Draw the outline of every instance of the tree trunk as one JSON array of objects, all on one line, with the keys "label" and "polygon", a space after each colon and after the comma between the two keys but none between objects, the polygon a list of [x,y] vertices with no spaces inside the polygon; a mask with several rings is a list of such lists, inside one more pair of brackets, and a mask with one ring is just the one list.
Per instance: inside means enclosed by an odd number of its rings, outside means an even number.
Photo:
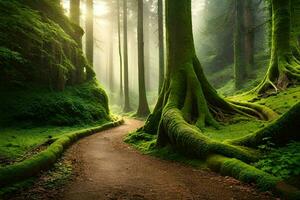
[{"label": "tree trunk", "polygon": [[273,112],[264,107],[254,104],[229,102],[220,97],[208,82],[203,72],[200,62],[196,56],[192,31],[191,10],[191,0],[182,0],[178,1],[170,0],[166,0],[166,21],[168,60],[166,77],[156,106],[153,113],[147,118],[145,126],[139,130],[152,134],[158,133],[157,145],[162,146],[169,144],[186,153],[192,154],[198,157],[204,157],[211,153],[216,153],[231,157],[235,157],[248,162],[256,159],[256,155],[251,154],[246,150],[235,146],[220,142],[215,141],[202,134],[204,127],[210,125],[219,129],[219,124],[217,120],[221,120],[220,113],[225,113],[232,114],[237,113],[249,116],[254,116],[261,119],[269,119],[275,116]]},{"label": "tree trunk", "polygon": [[111,92],[114,92],[114,49],[113,51],[114,47],[114,19],[113,4],[111,4],[112,11],[111,12],[111,16],[110,33],[109,56],[109,88]]},{"label": "tree trunk", "polygon": [[271,0],[272,16],[272,40],[271,57],[268,70],[266,75],[263,81],[253,90],[251,92],[263,93],[272,88],[274,88],[276,92],[279,90],[285,90],[288,86],[294,82],[300,82],[300,61],[295,57],[300,55],[298,50],[292,53],[292,49],[299,49],[296,41],[292,38],[291,31],[292,31],[291,24],[291,0],[281,1],[283,0]]},{"label": "tree trunk", "polygon": [[245,58],[245,38],[244,17],[244,1],[239,0],[235,0],[235,22],[234,43],[234,63],[235,81],[235,85],[236,89],[240,89],[243,84],[244,83],[247,76],[247,72]]},{"label": "tree trunk", "polygon": [[121,30],[120,7],[120,0],[117,0],[117,13],[118,29],[118,46],[119,54],[119,58],[120,70],[119,68],[120,76],[120,90],[119,88],[120,92],[120,99],[123,99],[123,61],[122,56],[121,35]]},{"label": "tree trunk", "polygon": [[86,18],[86,54],[87,60],[88,60],[90,65],[93,65],[93,60],[94,42],[94,27],[93,29],[94,23],[94,15],[93,0],[86,0],[86,13],[87,11]]},{"label": "tree trunk", "polygon": [[[70,0],[70,17],[71,23],[72,21],[75,25],[80,26],[80,0]],[[82,46],[82,35],[80,34],[76,34],[76,39],[75,37],[76,41],[81,48]]]},{"label": "tree trunk", "polygon": [[86,67],[86,79],[89,80],[90,80],[95,77],[95,73],[93,70],[94,44],[94,7],[93,0],[86,0],[86,13],[87,11],[86,18],[86,56],[88,63],[88,65],[90,66]]},{"label": "tree trunk", "polygon": [[129,89],[128,70],[128,44],[127,25],[127,0],[123,0],[123,28],[124,46],[123,44],[124,52],[124,90],[124,112],[128,112],[131,111],[129,96]]},{"label": "tree trunk", "polygon": [[244,21],[245,19],[244,25],[245,23],[245,55],[246,65],[249,71],[254,69],[254,42],[255,38],[254,21],[254,15],[253,11],[252,0],[246,0],[245,2]]},{"label": "tree trunk", "polygon": [[159,85],[158,92],[160,93],[161,90],[163,86],[164,76],[164,40],[164,32],[163,15],[163,2],[162,0],[158,0],[158,25],[159,43]]},{"label": "tree trunk", "polygon": [[138,76],[139,96],[139,104],[137,112],[137,116],[142,117],[143,117],[147,116],[150,112],[148,104],[146,95],[145,78],[144,59],[144,33],[143,28],[144,30],[143,23],[143,1],[139,0],[138,1],[138,30],[137,28],[138,37],[137,35],[138,41]]},{"label": "tree trunk", "polygon": [[148,3],[151,3],[149,2],[145,2],[144,5],[144,16],[143,20],[144,34],[144,57],[145,75],[145,79],[146,91],[150,91],[151,89],[151,69],[150,62],[151,64],[150,53],[150,9]]},{"label": "tree trunk", "polygon": [[79,25],[80,25],[80,0],[70,0],[70,19],[74,24]]}]

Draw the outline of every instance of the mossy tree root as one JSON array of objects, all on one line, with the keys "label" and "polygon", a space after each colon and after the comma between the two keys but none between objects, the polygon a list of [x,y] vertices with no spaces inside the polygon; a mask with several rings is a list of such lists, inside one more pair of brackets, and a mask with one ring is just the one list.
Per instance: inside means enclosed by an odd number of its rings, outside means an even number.
[{"label": "mossy tree root", "polygon": [[219,122],[214,118],[219,118],[224,114],[234,114],[236,113],[265,120],[273,119],[275,115],[272,111],[264,107],[254,104],[235,102],[228,102],[219,96],[216,91],[212,88],[205,78],[199,62],[195,55],[192,60],[184,65],[179,72],[170,72],[166,79],[163,89],[153,113],[149,117],[145,125],[141,130],[153,134],[158,133],[158,138],[157,142],[158,146],[163,146],[169,143],[183,151],[197,156],[202,158],[212,153],[218,153],[230,157],[234,157],[242,160],[246,162],[250,162],[256,160],[258,155],[251,150],[232,145],[214,141],[200,132],[207,126],[212,126],[216,128],[220,127]]},{"label": "mossy tree root", "polygon": [[60,157],[66,148],[76,141],[83,137],[102,131],[109,128],[117,126],[123,123],[123,119],[118,119],[118,121],[110,122],[105,124],[101,126],[85,129],[69,133],[57,139],[53,139],[53,143],[45,150],[33,156],[32,157],[21,162],[4,167],[0,167],[0,187],[8,186],[16,182],[21,181],[36,175],[42,171],[42,170],[46,170],[50,168]]},{"label": "mossy tree root", "polygon": [[291,109],[278,119],[266,127],[253,134],[243,137],[239,139],[228,141],[228,143],[235,145],[240,145],[250,147],[256,147],[260,145],[264,144],[268,141],[269,141],[277,145],[283,145],[292,140],[296,141],[300,141],[300,134],[297,134],[297,132],[300,128],[300,123],[299,125],[300,117],[300,103],[295,104]]}]

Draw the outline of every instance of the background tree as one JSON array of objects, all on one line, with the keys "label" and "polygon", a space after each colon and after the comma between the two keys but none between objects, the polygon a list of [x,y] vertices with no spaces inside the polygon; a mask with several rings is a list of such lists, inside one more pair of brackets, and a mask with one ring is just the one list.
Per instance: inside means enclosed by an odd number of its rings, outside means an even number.
[{"label": "background tree", "polygon": [[150,112],[148,104],[146,95],[145,76],[144,54],[144,26],[143,22],[144,14],[143,12],[144,8],[143,1],[139,0],[138,1],[138,50],[138,75],[139,95],[139,103],[137,112],[137,116],[143,117],[148,115]]},{"label": "background tree", "polygon": [[120,14],[121,16],[120,9],[120,0],[117,0],[117,15],[118,31],[118,43],[119,61],[120,69],[119,67],[120,75],[120,90],[119,88],[120,92],[120,98],[122,102],[123,96],[123,66],[122,51],[122,47],[121,42],[122,44],[121,37],[121,18]]},{"label": "background tree", "polygon": [[271,59],[269,65],[267,73],[262,82],[253,90],[254,92],[263,93],[272,87],[276,91],[284,89],[294,82],[298,82],[300,79],[300,74],[299,47],[296,38],[292,33],[293,29],[292,23],[294,15],[292,14],[300,11],[292,12],[291,7],[292,4],[297,2],[297,0],[289,0],[285,1],[277,0],[271,0],[272,18],[272,38]]},{"label": "background tree", "polygon": [[164,75],[164,30],[163,13],[163,2],[162,0],[158,0],[157,2],[158,12],[158,24],[159,42],[159,89],[159,93],[161,90],[163,85]]},{"label": "background tree", "polygon": [[86,19],[86,56],[90,64],[93,65],[94,44],[94,5],[93,0],[86,0],[86,12],[87,10]]},{"label": "background tree", "polygon": [[244,26],[245,18],[244,10],[245,6],[245,1],[235,0],[235,21],[234,42],[234,65],[235,85],[236,89],[240,89],[242,85],[245,81],[247,77],[247,72],[245,56],[245,24]]},{"label": "background tree", "polygon": [[127,25],[127,0],[123,0],[123,37],[124,37],[123,41],[124,45],[123,43],[124,52],[123,50],[124,56],[124,108],[124,112],[127,112],[131,110],[130,106],[129,93],[129,89],[128,70],[128,44]]}]

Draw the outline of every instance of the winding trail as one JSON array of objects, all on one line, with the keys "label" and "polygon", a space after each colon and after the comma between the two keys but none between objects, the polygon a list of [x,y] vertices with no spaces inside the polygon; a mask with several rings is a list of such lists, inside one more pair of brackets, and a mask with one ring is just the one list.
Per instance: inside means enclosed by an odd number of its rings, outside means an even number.
[{"label": "winding trail", "polygon": [[124,136],[129,132],[134,130],[142,125],[141,121],[130,119],[126,119],[126,124],[91,136],[83,139],[71,147],[66,154],[66,159],[76,160],[75,169],[76,178],[63,189],[64,192],[60,195],[60,199],[73,200],[137,200],[146,199],[153,200],[157,199],[162,200],[168,199],[173,200],[182,199],[186,200],[193,199],[209,200],[213,199],[222,200],[235,200],[239,199],[252,200],[274,199],[268,193],[260,193],[251,187],[241,183],[231,178],[221,176],[209,171],[199,170],[193,168],[179,163],[161,160],[150,156],[142,155],[131,147],[123,143]]}]

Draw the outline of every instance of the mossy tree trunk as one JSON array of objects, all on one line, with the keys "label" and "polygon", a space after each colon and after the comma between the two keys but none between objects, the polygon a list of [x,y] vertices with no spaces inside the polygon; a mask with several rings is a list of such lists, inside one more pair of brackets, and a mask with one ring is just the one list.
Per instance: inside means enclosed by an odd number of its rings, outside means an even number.
[{"label": "mossy tree trunk", "polygon": [[244,12],[245,2],[240,0],[235,0],[235,21],[234,42],[234,65],[235,85],[236,89],[240,89],[247,77],[247,71],[245,59],[246,58],[245,49],[245,26],[244,21],[245,23],[244,16]]},{"label": "mossy tree trunk", "polygon": [[123,50],[124,56],[124,107],[123,111],[126,112],[132,111],[131,110],[129,96],[129,89],[128,70],[128,45],[127,22],[127,0],[123,0],[123,34],[124,40],[123,38],[124,45],[123,43],[124,52]]},{"label": "mossy tree trunk", "polygon": [[283,0],[271,0],[272,18],[272,38],[271,59],[269,64],[269,68],[265,77],[263,81],[253,90],[254,92],[263,93],[272,88],[277,92],[279,90],[283,90],[295,82],[299,82],[300,78],[300,62],[298,59],[299,54],[298,45],[295,38],[291,35],[292,29],[291,24],[291,0],[281,1]]},{"label": "mossy tree trunk", "polygon": [[162,0],[158,0],[158,23],[159,47],[159,86],[158,90],[159,94],[162,88],[164,79],[164,71],[165,73],[164,66],[164,30],[163,13],[163,2]]},{"label": "mossy tree trunk", "polygon": [[218,153],[226,156],[239,158],[245,161],[255,160],[255,156],[243,149],[235,146],[211,140],[202,133],[206,126],[220,127],[217,119],[221,120],[224,113],[231,114],[237,113],[249,116],[254,116],[261,119],[271,119],[274,113],[267,109],[254,104],[228,102],[219,96],[206,79],[199,61],[196,56],[192,32],[191,9],[191,0],[180,0],[182,1],[166,0],[166,23],[168,62],[165,81],[157,103],[153,112],[148,118],[144,127],[138,131],[143,131],[153,134],[158,134],[157,145],[162,146],[169,144],[182,151],[201,157],[207,156],[210,153]]},{"label": "mossy tree trunk", "polygon": [[137,116],[142,117],[143,117],[147,116],[150,112],[148,104],[146,95],[145,76],[144,54],[144,30],[143,32],[144,27],[143,20],[144,16],[143,12],[144,8],[143,1],[139,0],[138,1],[138,28],[137,32],[138,34],[137,39],[138,37],[138,76],[139,96],[139,103],[137,112]]}]

